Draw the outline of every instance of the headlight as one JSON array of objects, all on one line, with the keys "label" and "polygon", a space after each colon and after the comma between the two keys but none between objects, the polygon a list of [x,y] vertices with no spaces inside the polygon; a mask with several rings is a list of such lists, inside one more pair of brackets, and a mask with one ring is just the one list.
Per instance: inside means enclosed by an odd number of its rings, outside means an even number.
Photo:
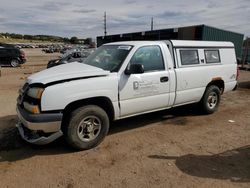
[{"label": "headlight", "polygon": [[42,94],[44,90],[45,89],[41,88],[34,87],[29,89],[27,95],[28,93],[28,97],[29,96],[36,99],[41,99]]},{"label": "headlight", "polygon": [[25,109],[30,112],[34,114],[39,114],[40,113],[39,106],[37,105],[32,105],[26,102],[23,103]]}]

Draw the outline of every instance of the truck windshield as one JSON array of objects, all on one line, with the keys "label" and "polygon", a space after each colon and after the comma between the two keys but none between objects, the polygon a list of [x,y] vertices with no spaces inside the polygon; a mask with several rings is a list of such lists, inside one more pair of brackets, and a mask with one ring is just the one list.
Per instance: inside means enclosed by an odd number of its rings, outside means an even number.
[{"label": "truck windshield", "polygon": [[84,61],[84,64],[86,64],[97,67],[102,69],[107,70],[111,72],[117,72],[121,66],[123,62],[132,48],[132,46],[128,45],[104,45],[100,47],[93,53]]}]

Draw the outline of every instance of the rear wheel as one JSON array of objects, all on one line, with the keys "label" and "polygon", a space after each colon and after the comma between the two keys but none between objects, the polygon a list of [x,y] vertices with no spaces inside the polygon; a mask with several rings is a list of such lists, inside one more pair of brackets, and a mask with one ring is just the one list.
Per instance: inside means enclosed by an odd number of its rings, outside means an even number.
[{"label": "rear wheel", "polygon": [[101,108],[97,106],[93,105],[89,105],[87,106],[81,107],[72,112],[69,121],[69,123],[66,129],[66,138],[69,144],[73,147],[79,150],[83,150],[92,148],[98,145],[104,138],[107,134],[109,129],[109,119],[107,113]]},{"label": "rear wheel", "polygon": [[16,67],[19,66],[19,61],[16,59],[12,59],[10,63],[12,67]]},{"label": "rear wheel", "polygon": [[203,97],[201,101],[201,106],[203,110],[203,112],[207,114],[211,114],[215,112],[218,108],[220,101],[221,96],[220,91],[220,90],[217,86],[213,85],[207,88]]}]

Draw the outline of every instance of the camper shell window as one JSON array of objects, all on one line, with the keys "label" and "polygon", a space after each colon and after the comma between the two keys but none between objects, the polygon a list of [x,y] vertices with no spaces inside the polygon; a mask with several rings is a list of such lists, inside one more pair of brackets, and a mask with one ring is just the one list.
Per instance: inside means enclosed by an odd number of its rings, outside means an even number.
[{"label": "camper shell window", "polygon": [[220,63],[221,61],[220,62],[220,57],[219,50],[204,50],[205,55],[206,63]]},{"label": "camper shell window", "polygon": [[190,65],[199,64],[199,61],[198,50],[180,50],[181,64],[184,65]]}]

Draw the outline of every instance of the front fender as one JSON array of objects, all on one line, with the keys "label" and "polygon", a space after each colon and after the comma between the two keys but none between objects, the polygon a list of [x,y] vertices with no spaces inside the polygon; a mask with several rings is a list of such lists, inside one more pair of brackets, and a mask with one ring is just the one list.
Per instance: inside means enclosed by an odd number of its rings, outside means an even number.
[{"label": "front fender", "polygon": [[111,101],[113,103],[118,101],[118,83],[117,74],[109,76],[90,78],[70,81],[57,84],[46,87],[42,95],[41,104],[41,110],[46,111],[63,110],[67,105],[75,101],[81,100],[83,99],[103,96],[109,98]]}]

